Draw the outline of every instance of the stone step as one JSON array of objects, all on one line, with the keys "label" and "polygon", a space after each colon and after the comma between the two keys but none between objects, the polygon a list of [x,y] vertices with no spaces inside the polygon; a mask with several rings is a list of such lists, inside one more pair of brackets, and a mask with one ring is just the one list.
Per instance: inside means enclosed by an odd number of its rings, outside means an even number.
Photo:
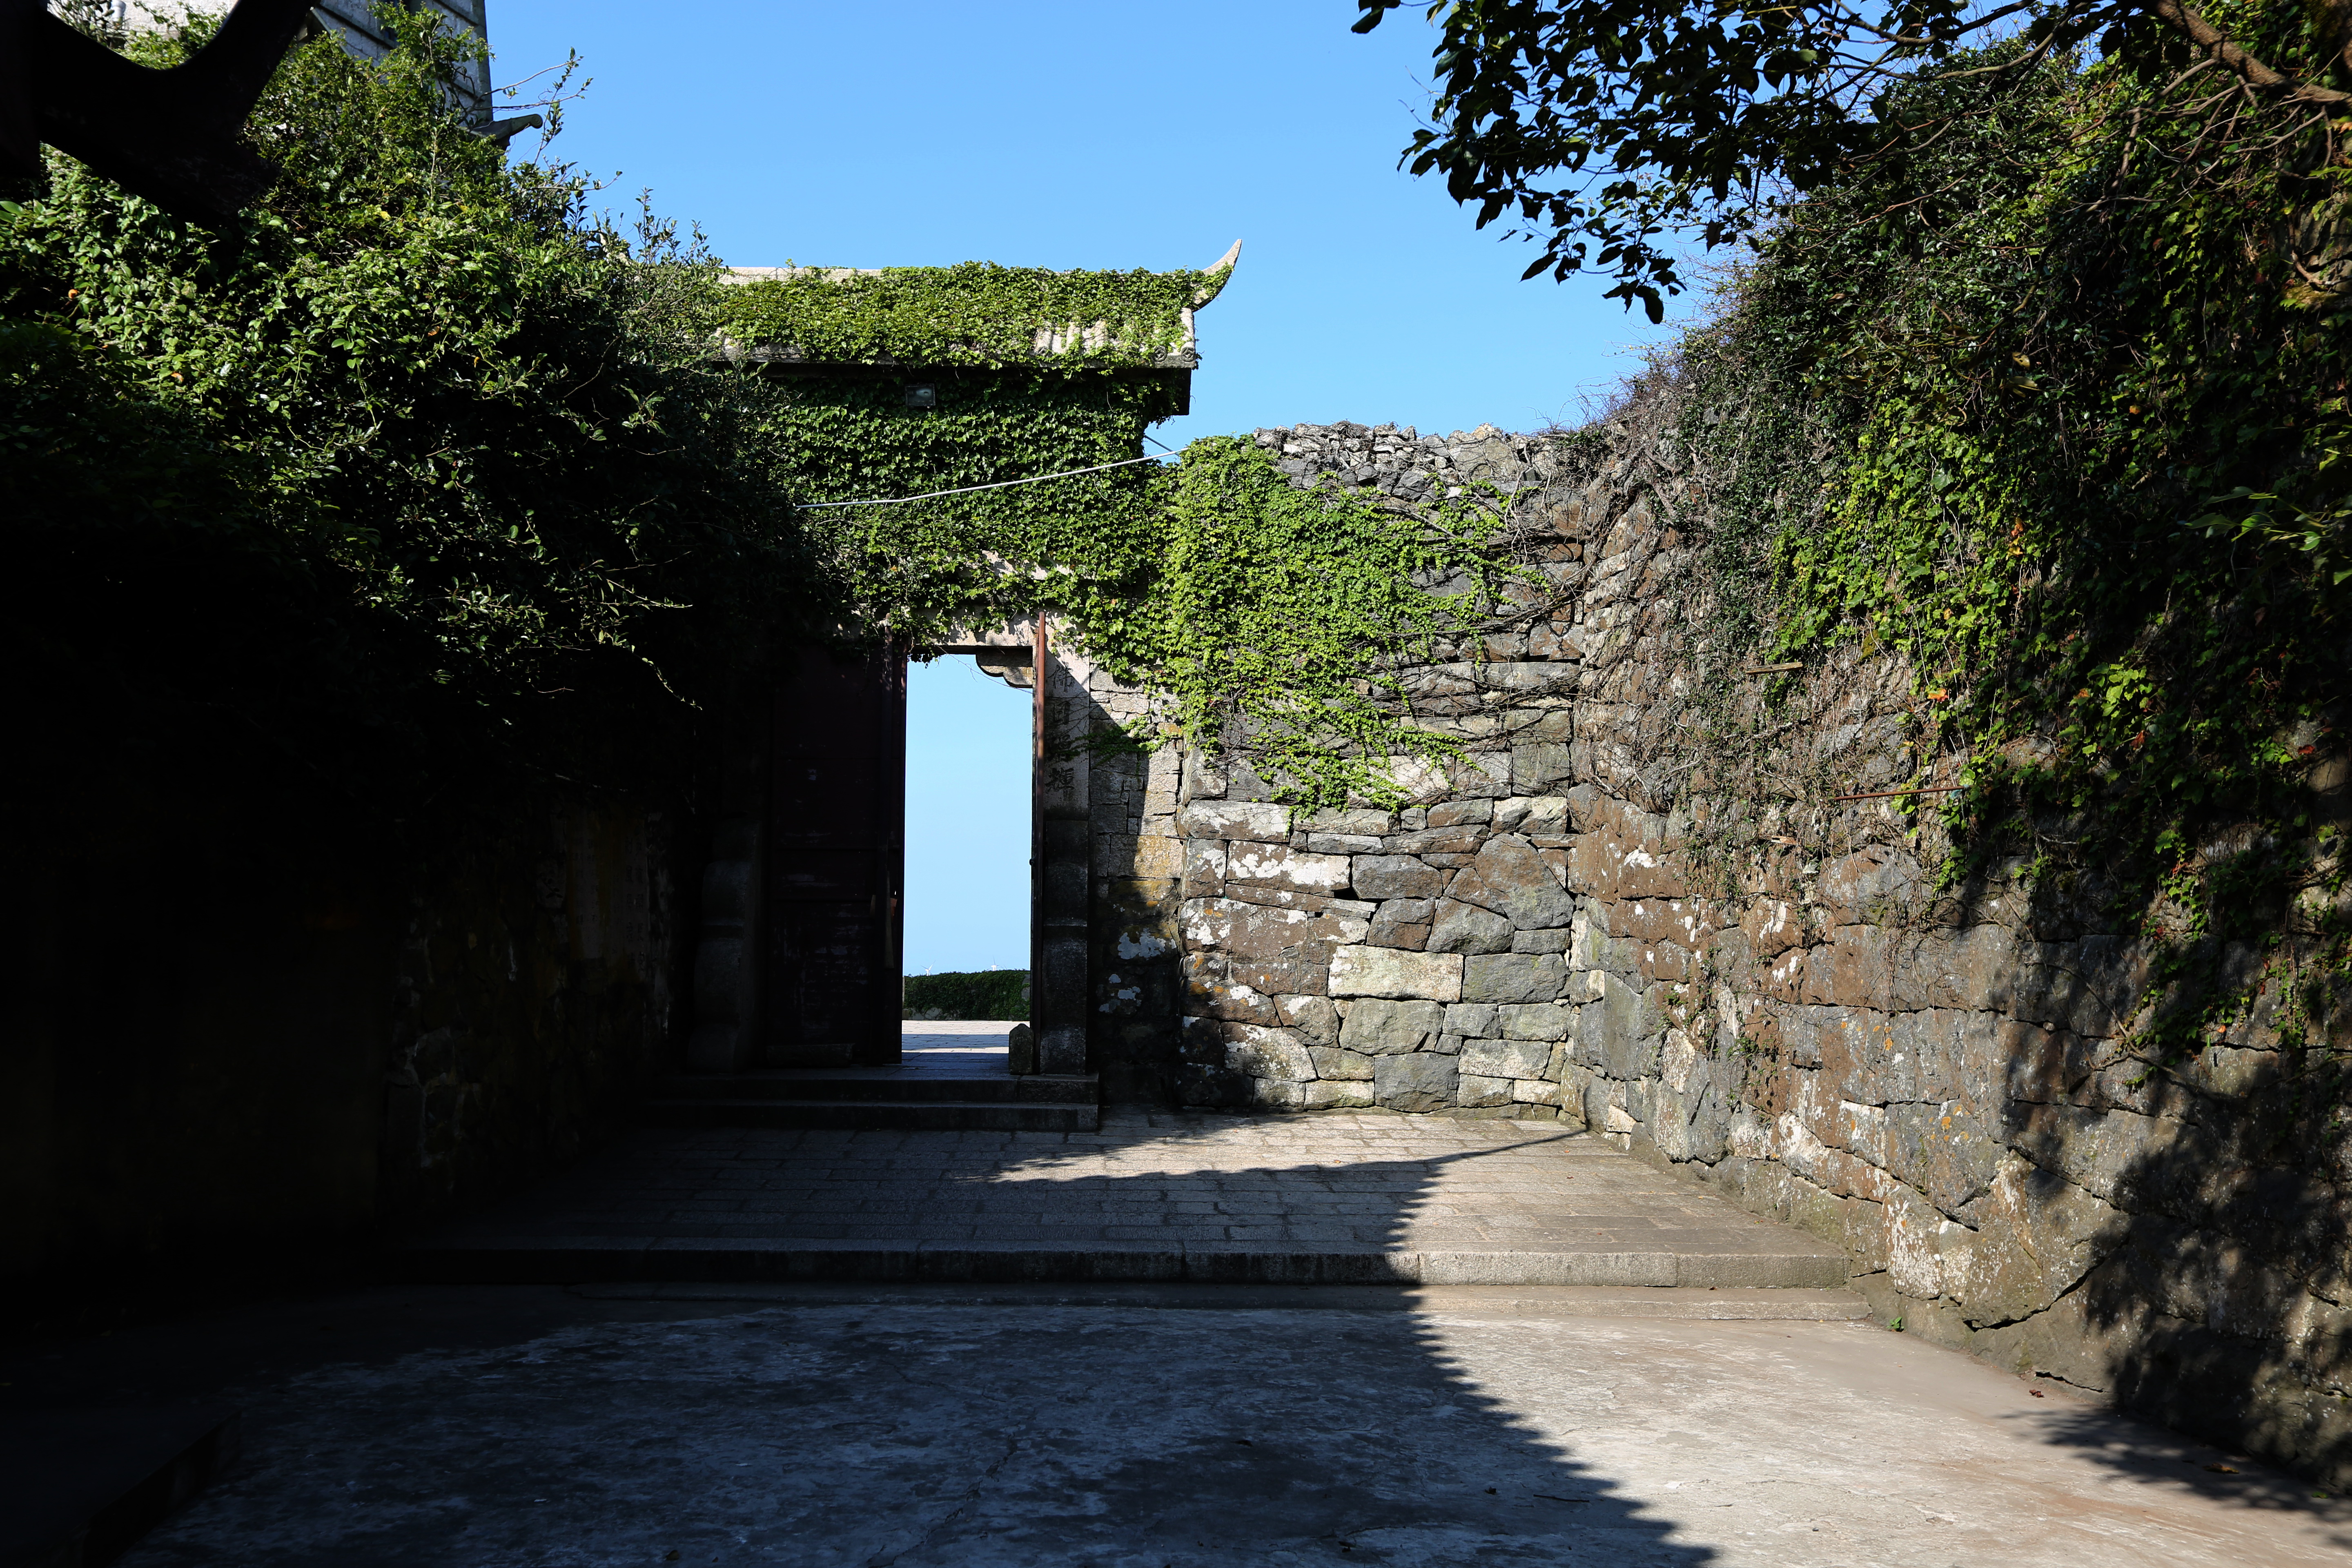
[{"label": "stone step", "polygon": [[1110,1243],[1082,1247],[971,1241],[908,1244],[829,1238],[690,1237],[667,1234],[576,1236],[452,1236],[406,1249],[405,1263],[417,1276],[440,1283],[577,1284],[596,1281],[854,1281],[898,1283],[1137,1282],[1234,1285],[1490,1286],[1709,1289],[1841,1289],[1851,1273],[1845,1259],[1813,1248],[1752,1246],[1736,1250],[1669,1251],[1568,1245],[1416,1249],[1327,1244],[1191,1242],[1156,1246]]},{"label": "stone step", "polygon": [[656,1098],[667,1100],[814,1101],[1009,1103],[1097,1104],[1099,1080],[1094,1076],[1023,1075],[1001,1073],[987,1077],[909,1074],[898,1068],[857,1069],[786,1068],[727,1075],[671,1076],[657,1082]]},{"label": "stone step", "polygon": [[814,1283],[659,1281],[596,1283],[579,1286],[576,1294],[587,1300],[792,1306],[1012,1306],[1229,1310],[1328,1310],[1362,1312],[1405,1311],[1518,1319],[1625,1318],[1722,1321],[1859,1321],[1870,1318],[1870,1307],[1858,1293],[1843,1289],[1556,1286],[1293,1286],[1124,1283],[1086,1284],[1027,1283],[908,1286]]},{"label": "stone step", "polygon": [[[1096,1116],[1088,1105],[709,1100],[674,1103],[666,1112],[699,1126],[636,1129],[568,1173],[409,1247],[404,1266],[435,1279],[485,1282],[859,1282],[875,1285],[1151,1284],[1578,1288],[1623,1289],[1843,1289],[1852,1275],[1844,1250],[1801,1230],[1744,1212],[1690,1179],[1653,1169],[1599,1138],[1559,1125],[1352,1113],[1265,1118],[1114,1108],[1080,1131],[913,1124],[912,1118]],[[887,1126],[846,1126],[853,1114],[894,1118]]]},{"label": "stone step", "polygon": [[1094,1131],[1099,1125],[1100,1109],[1090,1095],[1084,1100],[1029,1100],[959,1098],[666,1098],[647,1102],[643,1120],[651,1126],[667,1128],[726,1128],[1069,1132]]}]

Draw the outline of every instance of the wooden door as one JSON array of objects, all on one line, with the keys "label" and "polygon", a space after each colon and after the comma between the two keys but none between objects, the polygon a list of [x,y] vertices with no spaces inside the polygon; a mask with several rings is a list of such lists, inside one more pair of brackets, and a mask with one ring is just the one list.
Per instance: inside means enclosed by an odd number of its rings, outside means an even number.
[{"label": "wooden door", "polygon": [[888,1065],[899,1060],[901,1026],[907,660],[903,650],[887,647],[848,658],[823,648],[803,648],[779,687],[774,717],[767,844],[765,1061],[772,1066]]}]

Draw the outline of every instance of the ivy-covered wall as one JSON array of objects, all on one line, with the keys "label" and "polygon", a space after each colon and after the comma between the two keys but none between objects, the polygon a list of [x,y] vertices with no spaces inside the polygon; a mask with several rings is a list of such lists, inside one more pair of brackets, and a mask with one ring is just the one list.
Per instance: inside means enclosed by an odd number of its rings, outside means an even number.
[{"label": "ivy-covered wall", "polygon": [[[1449,769],[1398,768],[1410,804],[1291,810],[1244,746],[1174,767],[1165,829],[1185,868],[1175,924],[1187,987],[1174,1097],[1200,1105],[1370,1109],[1569,1121],[1847,1247],[1860,1288],[1889,1321],[2341,1482],[2352,1468],[2352,1267],[2340,933],[2352,900],[2323,872],[2254,934],[2215,942],[2184,971],[2137,907],[2089,900],[2021,857],[1967,874],[1965,823],[1931,808],[1961,757],[1924,744],[1921,714],[1943,700],[1896,647],[1850,641],[1798,659],[1722,636],[1721,598],[1746,587],[1710,555],[1723,476],[1704,457],[1705,384],[1660,377],[1607,422],[1577,433],[1430,440],[1353,425],[1258,433],[1299,484],[1333,473],[1381,495],[1427,498],[1482,479],[1509,497],[1505,539],[1548,584],[1526,616],[1406,674],[1416,720],[1457,736],[1466,754]],[[2325,844],[2352,815],[2344,752],[2320,748],[2302,763],[2305,811]],[[2248,828],[2209,837],[2181,874],[2201,874],[2247,851]],[[2168,1051],[2161,1020],[2185,1003],[2205,1021],[2194,1053]],[[2182,974],[2223,976],[2226,991],[2183,990]]]}]

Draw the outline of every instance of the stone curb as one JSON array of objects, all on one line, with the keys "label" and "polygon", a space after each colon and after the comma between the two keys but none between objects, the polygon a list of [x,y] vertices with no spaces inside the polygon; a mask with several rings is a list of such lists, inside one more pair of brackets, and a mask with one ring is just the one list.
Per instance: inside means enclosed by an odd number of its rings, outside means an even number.
[{"label": "stone curb", "polygon": [[847,1247],[823,1242],[740,1240],[719,1245],[660,1238],[620,1237],[463,1240],[404,1249],[390,1259],[398,1276],[438,1282],[568,1284],[597,1280],[851,1280],[898,1282],[1142,1282],[1237,1284],[1843,1289],[1851,1272],[1843,1255],[1807,1248],[1701,1255],[1558,1246],[1486,1250],[1384,1250],[1306,1244],[1280,1247],[1200,1244],[1143,1248],[1069,1248],[954,1244]]}]

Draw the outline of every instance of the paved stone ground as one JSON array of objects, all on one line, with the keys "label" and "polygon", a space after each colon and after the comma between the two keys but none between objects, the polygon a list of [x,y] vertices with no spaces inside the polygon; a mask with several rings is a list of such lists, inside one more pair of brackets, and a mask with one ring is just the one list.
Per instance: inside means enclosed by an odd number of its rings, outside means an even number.
[{"label": "paved stone ground", "polygon": [[1848,1268],[1841,1251],[1653,1170],[1598,1140],[1552,1124],[1339,1112],[1295,1117],[1110,1114],[1097,1133],[645,1129],[561,1180],[430,1240],[419,1264],[438,1278],[566,1280],[596,1278],[1095,1279],[1754,1287],[1842,1286]]},{"label": "paved stone ground", "polygon": [[593,1300],[547,1288],[421,1287],[276,1303],[14,1355],[0,1366],[1,1400],[228,1398],[247,1411],[243,1466],[123,1559],[123,1568],[616,1568],[620,1565],[789,1563],[806,1568],[1230,1568],[1367,1563],[1431,1568],[1574,1563],[1725,1568],[2247,1568],[2342,1563],[2352,1549],[2352,1510],[2291,1480],[1866,1324],[1633,1321],[1554,1314],[1522,1291],[1135,1287],[1097,1294],[1003,1287],[980,1306],[970,1289],[735,1287],[758,1301]]}]

